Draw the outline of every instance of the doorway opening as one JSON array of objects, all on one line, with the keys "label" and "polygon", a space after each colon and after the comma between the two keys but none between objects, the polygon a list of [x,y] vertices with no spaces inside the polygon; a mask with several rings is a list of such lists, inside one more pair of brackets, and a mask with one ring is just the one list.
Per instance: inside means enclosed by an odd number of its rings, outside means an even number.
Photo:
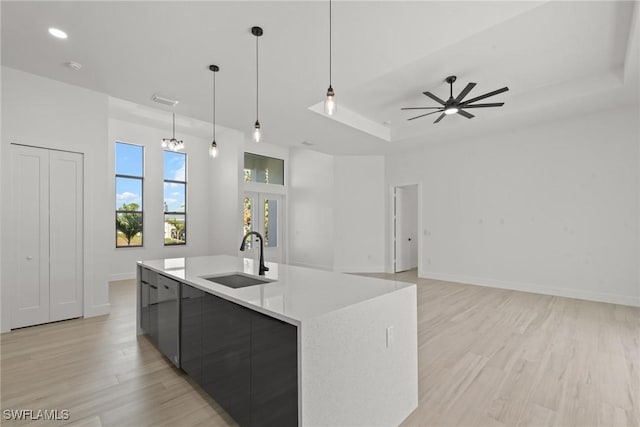
[{"label": "doorway opening", "polygon": [[418,269],[421,249],[419,227],[420,210],[419,201],[419,184],[411,184],[409,185],[393,186],[392,192],[392,272],[396,273],[414,269]]}]

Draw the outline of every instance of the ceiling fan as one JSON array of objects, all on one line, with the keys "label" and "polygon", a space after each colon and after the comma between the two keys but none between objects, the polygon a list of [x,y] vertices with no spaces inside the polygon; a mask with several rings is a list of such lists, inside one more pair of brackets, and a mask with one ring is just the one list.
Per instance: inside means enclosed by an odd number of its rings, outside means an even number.
[{"label": "ceiling fan", "polygon": [[474,108],[499,107],[504,106],[504,102],[496,103],[472,104],[477,101],[508,91],[508,87],[504,87],[477,97],[464,101],[465,96],[475,87],[476,83],[469,83],[458,95],[454,100],[453,95],[453,84],[456,80],[456,76],[449,76],[444,81],[450,85],[450,96],[448,100],[444,101],[438,97],[427,91],[422,93],[442,105],[439,107],[409,107],[401,108],[401,110],[437,110],[435,111],[419,115],[408,119],[412,120],[429,115],[437,113],[442,113],[433,123],[439,123],[446,115],[459,114],[469,119],[476,117],[464,110]]}]

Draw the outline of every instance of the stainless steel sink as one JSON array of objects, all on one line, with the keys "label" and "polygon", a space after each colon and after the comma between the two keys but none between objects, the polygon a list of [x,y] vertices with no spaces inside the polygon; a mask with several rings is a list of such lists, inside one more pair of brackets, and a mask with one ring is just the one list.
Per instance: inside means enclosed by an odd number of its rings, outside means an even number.
[{"label": "stainless steel sink", "polygon": [[254,276],[241,273],[232,273],[228,274],[219,275],[211,276],[202,276],[203,279],[235,289],[258,285],[272,282],[272,280],[261,278]]}]

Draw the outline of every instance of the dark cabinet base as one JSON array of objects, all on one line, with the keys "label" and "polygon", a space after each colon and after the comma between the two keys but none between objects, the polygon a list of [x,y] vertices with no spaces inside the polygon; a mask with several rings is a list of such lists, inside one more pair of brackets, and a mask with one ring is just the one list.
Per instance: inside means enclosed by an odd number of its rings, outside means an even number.
[{"label": "dark cabinet base", "polygon": [[297,328],[292,325],[252,311],[251,338],[251,411],[253,426],[298,426],[298,407]]},{"label": "dark cabinet base", "polygon": [[143,335],[147,336],[157,349],[175,365],[179,367],[179,321],[180,300],[179,302],[180,283],[143,267],[138,267],[139,326]]},{"label": "dark cabinet base", "polygon": [[205,294],[202,316],[203,322],[203,389],[242,426],[251,426],[250,401],[251,316],[250,310],[210,294]]},{"label": "dark cabinet base", "polygon": [[242,426],[270,426],[285,427],[298,425],[298,391],[297,330],[295,326],[256,312],[221,298],[199,290],[182,283],[181,312],[181,368]]}]

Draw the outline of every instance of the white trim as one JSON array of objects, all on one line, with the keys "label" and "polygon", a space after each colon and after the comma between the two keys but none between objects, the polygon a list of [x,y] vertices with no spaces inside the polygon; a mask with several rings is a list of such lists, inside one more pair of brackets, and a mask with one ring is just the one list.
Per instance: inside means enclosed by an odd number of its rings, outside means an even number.
[{"label": "white trim", "polygon": [[244,182],[244,192],[254,192],[274,194],[281,195],[287,195],[287,188],[283,185],[252,182]]},{"label": "white trim", "polygon": [[424,237],[423,218],[423,199],[422,180],[409,182],[392,184],[389,186],[390,196],[388,205],[389,219],[389,239],[387,247],[388,251],[388,262],[385,268],[385,272],[393,274],[395,273],[394,262],[394,240],[395,236],[394,229],[394,202],[395,200],[394,189],[398,187],[403,187],[417,185],[418,221],[417,243],[418,247],[418,270],[419,274],[424,271],[423,256]]},{"label": "white trim", "polygon": [[331,117],[324,112],[324,100],[308,107],[309,110],[321,115],[328,119],[337,121],[353,128],[369,134],[387,142],[392,140],[391,130],[389,126],[371,120],[347,108],[342,104],[338,110]]},{"label": "white trim", "polygon": [[478,286],[483,286],[538,294],[555,296],[622,305],[640,307],[640,296],[630,296],[582,290],[552,287],[544,285],[501,280],[486,278],[482,278],[451,274],[430,272],[427,272],[419,277],[423,278],[446,281]]},{"label": "white trim", "polygon": [[85,306],[84,318],[96,317],[97,316],[106,315],[110,313],[110,303],[105,303],[107,304],[103,304],[94,306],[87,307]]},{"label": "white trim", "polygon": [[136,273],[134,270],[133,272],[121,273],[113,274],[109,275],[108,281],[110,282],[115,281],[128,280],[135,279],[136,277]]}]

